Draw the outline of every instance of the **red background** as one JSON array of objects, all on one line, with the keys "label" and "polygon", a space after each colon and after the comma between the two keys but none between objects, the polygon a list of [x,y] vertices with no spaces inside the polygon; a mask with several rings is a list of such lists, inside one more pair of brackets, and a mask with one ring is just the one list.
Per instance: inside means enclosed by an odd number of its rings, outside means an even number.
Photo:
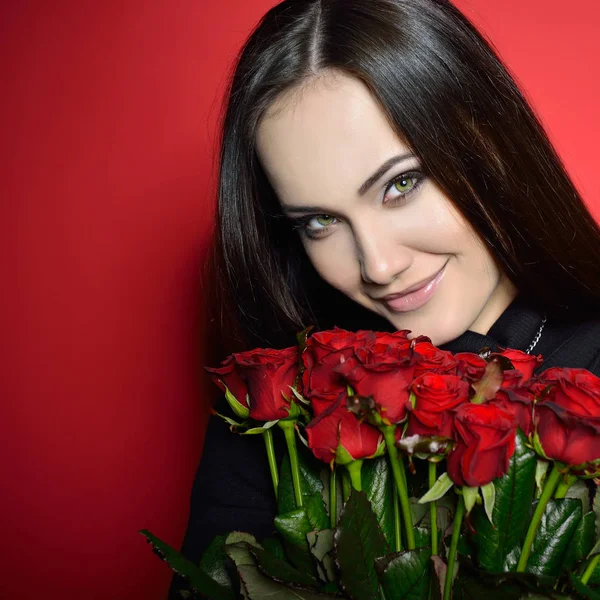
[{"label": "red background", "polygon": [[[1,521],[0,597],[12,599],[164,599],[171,573],[158,561],[137,531],[145,527],[177,546],[182,539],[187,518],[190,487],[200,453],[207,397],[213,394],[200,369],[211,358],[205,342],[200,269],[207,249],[213,210],[212,183],[215,125],[227,69],[248,31],[273,0],[224,0],[34,1],[4,2],[0,25],[2,169],[0,252],[2,291],[0,303],[1,363],[0,507]],[[596,146],[600,133],[598,66],[600,6],[596,0],[578,0],[565,9],[563,0],[461,0],[457,2],[493,40],[533,101],[575,180],[597,216],[600,212]]]}]

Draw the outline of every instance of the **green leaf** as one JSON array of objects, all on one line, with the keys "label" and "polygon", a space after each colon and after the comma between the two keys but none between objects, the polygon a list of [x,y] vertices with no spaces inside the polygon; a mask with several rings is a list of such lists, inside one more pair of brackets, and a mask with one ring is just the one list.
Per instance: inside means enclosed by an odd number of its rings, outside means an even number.
[{"label": "green leaf", "polygon": [[600,600],[600,594],[581,582],[576,575],[569,573],[569,581],[571,585],[578,595],[578,597],[583,598],[589,600]]},{"label": "green leaf", "polygon": [[233,584],[229,575],[225,567],[226,554],[223,549],[226,540],[225,536],[216,536],[207,548],[201,558],[199,565],[200,570],[218,583],[225,589],[231,592],[230,598],[234,598]]},{"label": "green leaf", "polygon": [[444,472],[430,489],[424,496],[420,498],[419,503],[421,504],[426,503],[440,499],[454,484],[447,473]]},{"label": "green leaf", "polygon": [[571,570],[579,562],[586,558],[593,548],[596,540],[595,531],[595,516],[592,512],[588,512],[583,517],[579,523],[577,528],[566,550],[562,560],[562,565],[564,569]]},{"label": "green leaf", "polygon": [[293,394],[298,401],[306,405],[310,405],[310,400],[309,400],[305,398],[298,392],[296,388],[292,387],[290,389]]},{"label": "green leaf", "polygon": [[493,517],[493,510],[495,502],[495,486],[493,481],[485,485],[480,488],[482,494],[485,512],[490,522],[493,523],[492,519]]},{"label": "green leaf", "polygon": [[[441,533],[445,532],[450,526],[452,521],[452,517],[456,508],[456,494],[451,494],[445,496],[436,502],[438,529]],[[425,505],[426,510],[422,519],[419,523],[419,525],[429,528],[431,524],[429,506]]]},{"label": "green leaf", "polygon": [[366,494],[381,529],[389,546],[393,548],[395,536],[393,505],[393,495],[395,491],[393,476],[389,463],[386,457],[380,457],[375,459],[367,460],[363,463],[362,472],[362,484],[363,490]]},{"label": "green leaf", "polygon": [[565,496],[565,498],[577,499],[581,501],[582,505],[583,513],[587,514],[590,510],[589,490],[585,482],[585,481],[579,479],[572,484],[569,488]]},{"label": "green leaf", "polygon": [[317,567],[319,576],[322,580],[333,582],[336,580],[335,565],[333,555],[334,544],[333,539],[334,531],[331,529],[325,529],[325,530],[309,532],[307,535],[307,539],[310,551],[317,563]]},{"label": "green leaf", "polygon": [[255,537],[249,533],[237,531],[234,531],[229,533],[226,537],[225,542],[226,545],[233,544],[240,542],[245,542],[250,545],[262,548],[262,547],[257,541]]},{"label": "green leaf", "polygon": [[479,487],[474,487],[462,486],[463,497],[465,508],[466,513],[468,516],[475,505],[479,497]]},{"label": "green leaf", "polygon": [[261,572],[279,583],[290,584],[310,589],[318,587],[318,583],[315,578],[307,574],[296,569],[284,560],[280,559],[265,551],[255,547],[249,546],[249,550]]},{"label": "green leaf", "polygon": [[328,514],[327,514],[323,500],[320,494],[316,493],[309,496],[304,496],[304,505],[312,530],[318,530],[327,529],[330,525]]},{"label": "green leaf", "polygon": [[316,574],[309,548],[306,536],[312,529],[312,527],[306,513],[305,506],[304,507],[276,516],[274,520],[274,525],[282,538],[285,552],[291,563],[298,569],[307,573]]},{"label": "green leaf", "polygon": [[532,512],[531,507],[534,494],[537,459],[535,453],[526,446],[526,438],[519,430],[516,437],[515,451],[510,461],[508,473],[494,481],[495,497],[491,523],[482,506],[477,508],[471,515],[471,522],[474,532],[472,539],[475,560],[478,566],[486,571],[493,572],[503,571],[506,558],[511,550],[524,539],[530,521]]},{"label": "green leaf", "polygon": [[335,596],[327,595],[312,591],[292,588],[275,581],[261,573],[251,552],[257,550],[244,542],[234,544],[225,546],[225,550],[235,564],[241,581],[243,597],[250,600],[263,600],[267,598],[271,600],[323,600],[327,598],[333,600]]},{"label": "green leaf", "polygon": [[230,425],[231,431],[236,432],[240,428],[246,427],[250,421],[244,421],[240,423],[229,417],[213,410],[213,414],[219,417],[223,420]]},{"label": "green leaf", "polygon": [[418,527],[413,527],[415,542],[416,549],[430,548],[431,544],[431,532],[430,527],[416,526]]},{"label": "green leaf", "polygon": [[542,492],[543,486],[546,476],[548,470],[549,462],[545,460],[538,459],[537,461],[535,474],[536,488],[536,498],[539,498]]},{"label": "green leaf", "polygon": [[313,327],[312,324],[303,330],[297,333],[296,337],[298,344],[299,353],[302,354],[306,348],[307,344],[307,339]]},{"label": "green leaf", "polygon": [[582,518],[582,509],[580,501],[571,499],[562,499],[558,500],[549,500],[541,520],[532,545],[532,550],[527,563],[526,572],[541,575],[547,575],[558,574],[561,570],[562,558]]},{"label": "green leaf", "polygon": [[431,552],[429,548],[421,548],[413,550],[397,553],[386,557],[377,559],[375,565],[386,600],[421,600],[427,597],[431,579],[432,564],[430,560]]},{"label": "green leaf", "polygon": [[337,562],[340,572],[340,582],[343,590],[356,600],[378,600],[380,597],[378,580],[374,564],[375,559],[389,553],[389,548],[379,527],[376,517],[364,492],[358,492],[353,489],[348,500],[343,509],[334,536],[334,540]]},{"label": "green leaf", "polygon": [[429,503],[422,504],[419,502],[419,498],[413,497],[409,498],[410,503],[410,507],[412,515],[413,524],[420,524],[424,525],[429,524],[428,518],[430,513],[430,508]]},{"label": "green leaf", "polygon": [[285,553],[281,541],[277,538],[273,537],[269,537],[262,540],[262,547],[267,551],[279,558],[285,560]]},{"label": "green leaf", "polygon": [[262,426],[258,427],[251,428],[241,433],[244,435],[248,435],[259,434],[273,427],[278,421],[274,419],[274,421],[265,422]]},{"label": "green leaf", "polygon": [[210,577],[197,566],[185,558],[170,546],[152,534],[147,530],[143,530],[139,532],[146,537],[153,547],[154,552],[164,561],[169,565],[174,572],[186,578],[190,583],[193,589],[214,600],[231,600],[232,596],[231,589],[221,584]]},{"label": "green leaf", "polygon": [[596,525],[596,537],[600,540],[600,494],[596,488],[596,492],[593,501],[593,511],[596,517],[595,521]]},{"label": "green leaf", "polygon": [[598,565],[594,570],[588,582],[588,585],[593,585],[595,586],[600,585],[600,565]]},{"label": "green leaf", "polygon": [[[235,397],[225,385],[225,397],[229,405],[234,413],[238,418],[245,419],[249,418],[249,409],[238,401]],[[248,402],[248,394],[246,399]]]},{"label": "green leaf", "polygon": [[[568,597],[553,592],[558,578],[542,577],[525,573],[487,573],[483,571],[468,570],[455,580],[453,591],[453,600],[520,600],[524,598],[551,598],[555,600]],[[467,570],[462,566],[461,571]]]}]

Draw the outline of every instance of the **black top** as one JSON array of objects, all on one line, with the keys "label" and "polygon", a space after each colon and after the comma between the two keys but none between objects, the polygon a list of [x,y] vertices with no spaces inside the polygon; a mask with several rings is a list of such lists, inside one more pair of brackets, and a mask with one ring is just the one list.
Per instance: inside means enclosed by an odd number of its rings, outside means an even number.
[{"label": "black top", "polygon": [[[193,485],[189,523],[181,552],[195,564],[214,536],[236,530],[246,531],[261,539],[272,534],[276,505],[262,437],[234,435],[219,417],[213,416],[209,419],[201,462]],[[541,336],[531,354],[543,354],[544,363],[536,370],[536,374],[550,367],[582,367],[600,377],[600,317],[582,320],[568,311],[562,319],[548,317]],[[525,351],[533,340],[542,323],[543,313],[517,297],[497,320],[486,336],[469,330],[440,348],[454,352],[477,352],[486,346],[495,351],[498,345]],[[177,592],[183,581],[175,575],[169,595],[169,599],[179,599]],[[277,457],[282,457],[283,445],[279,436],[275,436]],[[216,408],[223,410],[226,402],[222,398]]]}]

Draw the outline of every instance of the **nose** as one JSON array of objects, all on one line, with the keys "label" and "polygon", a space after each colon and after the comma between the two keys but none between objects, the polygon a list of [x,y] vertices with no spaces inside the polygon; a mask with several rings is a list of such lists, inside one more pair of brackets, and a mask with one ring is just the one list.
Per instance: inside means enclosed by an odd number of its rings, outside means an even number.
[{"label": "nose", "polygon": [[358,245],[358,258],[361,270],[361,277],[365,283],[376,285],[387,286],[402,273],[409,268],[413,260],[412,253],[409,248],[396,240],[386,232],[375,230],[362,232],[361,239]]}]

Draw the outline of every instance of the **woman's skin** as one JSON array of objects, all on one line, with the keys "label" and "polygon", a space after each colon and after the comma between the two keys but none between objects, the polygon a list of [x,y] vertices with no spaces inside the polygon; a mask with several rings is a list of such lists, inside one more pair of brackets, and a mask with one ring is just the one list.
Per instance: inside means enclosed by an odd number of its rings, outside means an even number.
[{"label": "woman's skin", "polygon": [[[420,172],[419,161],[393,130],[381,109],[362,82],[339,72],[329,71],[310,80],[299,89],[289,90],[272,105],[260,123],[257,136],[257,149],[260,160],[287,216],[295,222],[307,254],[322,278],[355,301],[389,320],[397,330],[411,329],[410,337],[422,334],[429,336],[437,346],[451,340],[468,330],[485,334],[517,294],[517,289],[497,267],[492,257],[468,223],[433,181]],[[435,275],[444,267],[442,276],[433,294],[424,305],[401,313],[382,300],[382,296],[402,291]],[[365,190],[360,187],[387,162],[388,168]],[[394,157],[406,157],[390,164]]]}]

